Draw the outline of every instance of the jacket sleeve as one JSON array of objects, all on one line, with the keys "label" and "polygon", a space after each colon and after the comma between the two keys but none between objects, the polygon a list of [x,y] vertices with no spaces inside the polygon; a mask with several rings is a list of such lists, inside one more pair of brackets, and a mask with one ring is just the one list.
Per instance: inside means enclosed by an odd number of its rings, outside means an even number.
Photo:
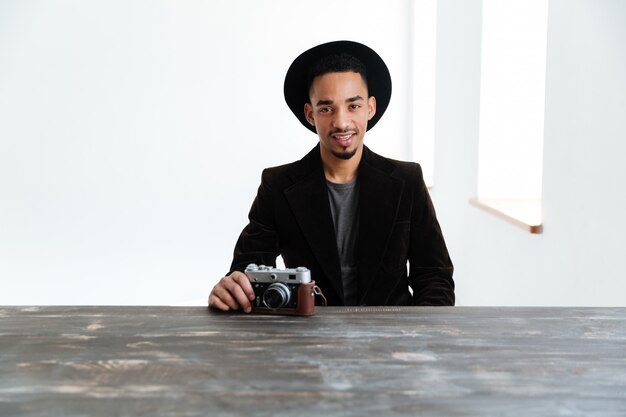
[{"label": "jacket sleeve", "polygon": [[413,196],[413,211],[411,220],[409,256],[409,284],[413,290],[413,305],[432,305],[451,306],[455,304],[454,282],[452,277],[453,273],[453,267],[433,205],[423,178],[420,166],[416,164],[417,170],[415,188]]},{"label": "jacket sleeve", "polygon": [[255,199],[249,213],[249,222],[241,233],[235,246],[230,273],[236,270],[243,271],[251,263],[261,264],[271,266],[275,266],[276,259],[279,254],[279,244],[278,235],[276,231],[273,204],[273,191],[269,181],[270,171],[267,169],[263,171],[261,182]]}]

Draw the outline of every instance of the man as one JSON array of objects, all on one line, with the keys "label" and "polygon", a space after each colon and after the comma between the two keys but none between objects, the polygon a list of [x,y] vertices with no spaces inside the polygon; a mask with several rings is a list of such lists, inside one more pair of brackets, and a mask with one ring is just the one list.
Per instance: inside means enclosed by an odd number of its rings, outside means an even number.
[{"label": "man", "polygon": [[249,222],[237,241],[230,273],[219,281],[209,295],[209,306],[225,311],[242,309],[249,313],[254,295],[250,282],[242,272],[249,263],[273,265],[280,254],[288,268],[304,266],[310,269],[312,278],[325,294],[329,305],[455,305],[453,268],[419,164],[391,160],[376,154],[363,145],[365,132],[374,126],[387,108],[391,94],[391,78],[384,61],[367,46],[352,41],[337,41],[316,46],[300,55],[291,65],[285,78],[284,93],[288,105],[303,125],[318,135],[319,144],[300,161],[264,170],[260,187],[249,214]]}]

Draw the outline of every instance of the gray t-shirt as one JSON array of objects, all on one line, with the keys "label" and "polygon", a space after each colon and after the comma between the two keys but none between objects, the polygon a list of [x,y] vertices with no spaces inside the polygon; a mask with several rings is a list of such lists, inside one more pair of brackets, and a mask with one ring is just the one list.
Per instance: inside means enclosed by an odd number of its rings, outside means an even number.
[{"label": "gray t-shirt", "polygon": [[344,184],[337,184],[327,181],[327,185],[331,211],[334,225],[341,270],[343,285],[345,305],[356,305],[358,301],[357,268],[355,255],[359,218],[358,201],[359,188],[357,178],[351,182]]}]

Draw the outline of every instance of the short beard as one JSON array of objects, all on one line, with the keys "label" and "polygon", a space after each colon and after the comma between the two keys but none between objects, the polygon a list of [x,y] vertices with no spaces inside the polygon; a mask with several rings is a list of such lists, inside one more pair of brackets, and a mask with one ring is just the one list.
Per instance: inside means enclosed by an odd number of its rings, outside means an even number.
[{"label": "short beard", "polygon": [[358,147],[354,147],[356,148],[352,151],[346,152],[340,152],[332,151],[332,154],[339,159],[348,160],[353,157],[356,153],[358,149]]}]

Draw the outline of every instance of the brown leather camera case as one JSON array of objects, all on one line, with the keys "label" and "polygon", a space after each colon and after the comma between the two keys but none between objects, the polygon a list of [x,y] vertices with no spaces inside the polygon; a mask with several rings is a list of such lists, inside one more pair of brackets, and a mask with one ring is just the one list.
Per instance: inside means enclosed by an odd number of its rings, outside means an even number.
[{"label": "brown leather camera case", "polygon": [[253,307],[252,313],[259,314],[284,315],[295,315],[310,316],[315,313],[315,292],[314,294],[315,281],[304,284],[300,284],[297,294],[298,299],[297,302],[297,308],[280,308],[274,309]]}]

